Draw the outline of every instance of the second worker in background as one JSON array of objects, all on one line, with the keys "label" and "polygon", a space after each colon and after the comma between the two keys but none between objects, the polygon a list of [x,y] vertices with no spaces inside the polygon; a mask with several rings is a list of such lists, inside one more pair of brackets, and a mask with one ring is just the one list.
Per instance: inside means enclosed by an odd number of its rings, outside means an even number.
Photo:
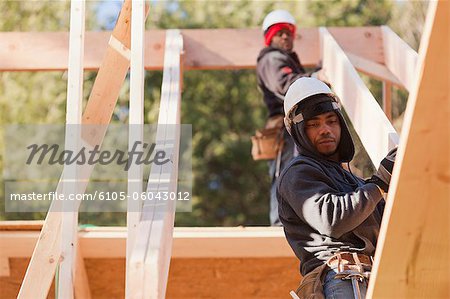
[{"label": "second worker in background", "polygon": [[[269,129],[278,127],[283,128],[284,109],[283,107],[284,97],[291,83],[297,79],[304,76],[310,76],[303,67],[297,55],[293,50],[296,28],[295,19],[290,13],[284,10],[274,10],[265,17],[262,27],[266,47],[262,49],[257,58],[257,75],[258,85],[262,92],[264,101],[268,109],[268,118],[265,128]],[[270,200],[270,219],[271,225],[281,225],[278,214],[278,203],[276,197],[276,180],[279,174],[294,156],[295,148],[294,144],[286,131],[284,130],[282,140],[283,144],[279,153],[275,159],[269,161],[269,173],[271,181]]]}]

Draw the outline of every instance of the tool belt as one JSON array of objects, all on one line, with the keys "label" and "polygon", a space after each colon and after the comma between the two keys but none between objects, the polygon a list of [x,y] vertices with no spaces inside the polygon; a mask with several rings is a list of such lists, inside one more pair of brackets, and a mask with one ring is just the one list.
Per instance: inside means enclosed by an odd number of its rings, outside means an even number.
[{"label": "tool belt", "polygon": [[371,257],[359,253],[341,252],[334,255],[324,264],[318,267],[303,277],[303,278],[298,288],[295,293],[300,299],[325,299],[323,288],[323,284],[326,274],[329,270],[336,269],[338,273],[335,278],[343,278],[349,272],[358,271],[363,276],[368,279],[372,265],[372,261]]},{"label": "tool belt", "polygon": [[283,136],[284,132],[283,115],[277,115],[268,119],[264,129],[260,129],[256,131],[255,135],[251,137],[252,143],[252,148],[251,152],[254,160],[272,160],[276,158],[282,150],[284,142]]}]

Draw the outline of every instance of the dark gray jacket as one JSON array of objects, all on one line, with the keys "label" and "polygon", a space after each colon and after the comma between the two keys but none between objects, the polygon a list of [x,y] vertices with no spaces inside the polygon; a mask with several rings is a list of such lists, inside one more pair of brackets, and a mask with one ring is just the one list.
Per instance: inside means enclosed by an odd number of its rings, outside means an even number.
[{"label": "dark gray jacket", "polygon": [[284,111],[283,105],[284,97],[291,83],[303,76],[309,76],[305,71],[296,53],[294,52],[289,53],[283,50],[269,46],[263,49],[259,54],[257,60],[257,79],[259,88],[262,90],[265,104],[267,105],[269,112],[269,117],[280,114],[283,115]]},{"label": "dark gray jacket", "polygon": [[[304,122],[300,122],[293,134],[300,153],[281,174],[278,182],[277,195],[279,203],[279,215],[288,241],[296,255],[301,260],[300,273],[304,275],[321,265],[337,251],[347,251],[360,252],[370,256],[374,255],[384,207],[384,201],[378,187],[371,183],[367,184],[361,179],[342,168],[341,164],[328,160],[317,152],[309,141],[304,131]],[[341,162],[349,162],[354,156],[354,146],[348,129],[340,112],[338,114],[341,124],[341,140],[338,149],[340,153]]]}]

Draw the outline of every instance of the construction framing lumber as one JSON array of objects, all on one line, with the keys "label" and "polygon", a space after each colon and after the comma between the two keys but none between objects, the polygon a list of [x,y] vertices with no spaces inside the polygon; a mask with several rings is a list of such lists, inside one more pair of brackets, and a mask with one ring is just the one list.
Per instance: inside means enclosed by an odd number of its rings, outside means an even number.
[{"label": "construction framing lumber", "polygon": [[[144,65],[145,21],[146,17],[145,12],[145,2],[142,0],[134,0],[132,6],[131,31],[131,50],[130,73],[129,131],[129,138],[128,147],[129,151],[137,144],[136,150],[142,151],[144,118]],[[126,275],[126,298],[130,298],[130,280],[129,282],[130,260],[141,213],[141,208],[142,202],[134,200],[133,194],[141,194],[143,190],[143,167],[139,164],[131,163],[128,173],[128,181],[127,190],[128,194],[127,211],[127,227],[128,231],[127,244]]]},{"label": "construction framing lumber", "polygon": [[[23,281],[18,298],[44,298],[46,297],[54,275],[56,267],[61,255],[61,222],[62,216],[61,207],[61,201],[52,202],[38,241]],[[110,46],[107,51],[94,83],[82,120],[83,125],[88,124],[105,125],[109,124],[119,93],[122,84],[125,78],[129,65],[129,60]],[[125,0],[115,28],[113,31],[112,36],[123,44],[125,48],[130,48],[130,20],[131,0]],[[85,141],[91,145],[101,144],[106,130],[97,130],[93,132],[87,132],[87,129],[82,136]],[[92,168],[90,165],[86,165],[82,175],[83,178],[89,178]],[[62,193],[62,185],[60,180],[57,189],[57,193]],[[83,193],[87,183],[84,183],[78,193]]]},{"label": "construction framing lumber", "polygon": [[76,254],[76,263],[74,285],[74,291],[76,299],[91,299],[91,293],[89,281],[84,261],[83,254],[80,247],[78,242]]},{"label": "construction framing lumber", "polygon": [[[198,69],[236,69],[255,68],[257,55],[263,46],[262,32],[258,29],[192,29],[180,30],[184,40],[184,66],[185,70]],[[68,40],[68,33],[62,32],[0,32],[0,71],[26,71],[67,70]],[[333,35],[345,52],[353,54],[370,61],[380,64],[384,64],[382,33],[379,27],[357,27],[347,28],[329,27],[329,31]],[[319,33],[317,28],[299,28],[295,44],[295,48],[303,64],[307,66],[315,66],[320,60],[319,45]],[[145,56],[144,65],[146,70],[163,70],[165,35],[165,30],[147,30],[145,36]],[[105,54],[111,32],[86,32],[86,47],[84,64],[85,70],[94,70],[98,69]],[[40,59],[35,59],[38,52]]]},{"label": "construction framing lumber", "polygon": [[[172,258],[262,258],[295,257],[285,238],[282,228],[278,227],[175,227],[173,234],[173,243]],[[91,227],[78,231],[79,245],[80,251],[84,259],[119,258],[126,258],[126,245],[127,231],[126,227]],[[18,229],[14,230],[4,230],[4,226],[0,224],[0,258],[28,258],[32,255],[33,249],[39,237],[39,231]],[[259,248],[256,252],[253,248]]]},{"label": "construction framing lumber", "polygon": [[[174,223],[175,201],[146,201],[143,207],[141,219],[138,227],[133,250],[130,260],[130,268],[127,289],[127,298],[164,298],[167,286],[167,281],[172,249],[172,236]],[[181,57],[183,46],[183,38],[178,30],[168,30],[166,39],[164,68],[158,124],[156,135],[156,144],[162,146],[167,155],[171,157],[172,162],[161,165],[152,165],[148,182],[147,192],[177,192],[178,174],[178,165],[180,130],[181,83]]]},{"label": "construction framing lumber", "polygon": [[416,82],[414,76],[417,74],[416,69],[418,54],[405,42],[387,26],[381,26],[382,35],[383,39],[384,55],[385,60],[384,63],[389,70],[394,74],[405,88],[409,91],[415,88],[414,83]]},{"label": "construction framing lumber", "polygon": [[[74,152],[79,152],[81,145],[81,126],[83,91],[83,69],[84,45],[85,23],[85,0],[71,2],[69,44],[67,97],[66,114],[65,149]],[[75,273],[77,265],[77,249],[78,211],[81,201],[64,201],[61,225],[61,259],[58,276],[58,297],[70,299],[74,298]],[[77,163],[64,167],[63,183],[63,191],[65,195],[76,194],[79,189],[78,184],[80,180]]]},{"label": "construction framing lumber", "polygon": [[404,120],[402,136],[391,184],[392,191],[388,197],[377,247],[373,272],[368,291],[368,298],[450,298],[450,196],[450,123],[449,46],[450,6],[448,1],[434,1],[429,3],[429,8],[419,51],[417,70],[410,94]]},{"label": "construction framing lumber", "polygon": [[331,84],[333,89],[340,99],[341,103],[344,108],[374,165],[378,165],[387,153],[389,149],[398,144],[398,136],[395,130],[378,104],[362,80],[344,52],[330,33],[325,28],[321,28],[323,64],[323,72],[326,78]]}]

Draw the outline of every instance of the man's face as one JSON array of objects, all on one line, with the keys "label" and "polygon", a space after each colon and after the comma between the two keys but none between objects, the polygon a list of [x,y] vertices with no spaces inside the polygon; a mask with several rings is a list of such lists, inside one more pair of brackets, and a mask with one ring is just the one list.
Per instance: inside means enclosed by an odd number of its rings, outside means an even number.
[{"label": "man's face", "polygon": [[306,121],[305,126],[305,132],[308,138],[317,151],[324,156],[329,157],[336,153],[337,148],[339,144],[341,135],[341,127],[339,118],[335,112],[332,111],[318,115],[311,119]]},{"label": "man's face", "polygon": [[287,29],[282,29],[277,32],[273,37],[270,45],[276,48],[282,49],[286,51],[291,52],[293,48],[293,42],[294,38],[291,31]]}]

